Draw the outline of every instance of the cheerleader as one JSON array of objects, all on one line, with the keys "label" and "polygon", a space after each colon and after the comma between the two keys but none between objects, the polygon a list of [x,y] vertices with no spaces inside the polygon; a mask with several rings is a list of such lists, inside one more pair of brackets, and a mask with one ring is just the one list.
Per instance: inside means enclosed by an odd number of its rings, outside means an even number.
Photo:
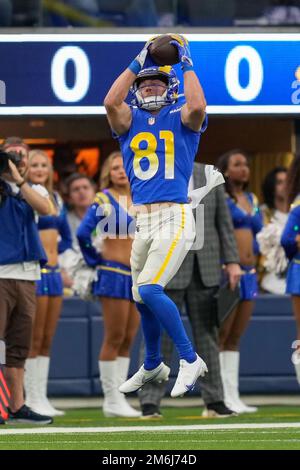
[{"label": "cheerleader", "polygon": [[[105,161],[101,172],[100,185],[101,192],[97,193],[94,202],[88,210],[77,231],[77,235],[84,259],[89,266],[97,267],[97,279],[93,286],[93,294],[98,297],[102,306],[104,329],[104,337],[99,357],[99,365],[100,379],[104,396],[103,412],[106,417],[118,416],[123,417],[138,417],[142,414],[130,406],[123,394],[119,392],[118,388],[127,378],[130,360],[130,349],[137,332],[139,324],[139,316],[132,297],[132,281],[130,265],[130,256],[135,224],[128,212],[131,202],[129,183],[124,170],[122,157],[120,152],[113,152]],[[101,246],[101,257],[92,244],[92,235],[96,229],[103,239]]]},{"label": "cheerleader", "polygon": [[41,150],[32,150],[29,155],[29,165],[27,175],[27,179],[30,183],[43,185],[48,191],[51,197],[52,205],[52,214],[48,216],[39,216],[38,221],[38,228],[42,244],[47,255],[48,263],[41,270],[41,279],[36,284],[37,307],[33,330],[31,350],[25,366],[25,384],[26,404],[37,412],[53,416],[64,415],[63,411],[57,410],[52,406],[47,397],[47,388],[51,347],[62,305],[63,295],[63,285],[61,273],[58,263],[58,255],[68,249],[72,248],[72,238],[59,195],[53,191],[53,170],[47,154]]},{"label": "cheerleader", "polygon": [[244,152],[237,150],[231,150],[219,158],[218,166],[225,177],[225,183],[227,194],[227,203],[232,217],[242,270],[243,274],[240,281],[241,299],[237,307],[224,322],[220,331],[220,353],[221,369],[224,391],[225,402],[228,408],[238,413],[253,412],[258,410],[254,407],[250,407],[243,403],[239,395],[238,381],[239,373],[239,342],[248,325],[253,309],[254,300],[258,291],[257,276],[255,266],[258,248],[255,236],[262,229],[262,219],[256,196],[252,193],[246,191],[250,175],[248,160]]},{"label": "cheerleader", "polygon": [[288,201],[291,205],[287,223],[283,232],[281,240],[281,243],[290,262],[289,263],[287,275],[287,284],[286,293],[291,295],[293,310],[296,322],[297,332],[297,348],[292,357],[295,368],[297,380],[300,386],[300,154],[294,160],[288,172],[287,182],[288,194]]}]

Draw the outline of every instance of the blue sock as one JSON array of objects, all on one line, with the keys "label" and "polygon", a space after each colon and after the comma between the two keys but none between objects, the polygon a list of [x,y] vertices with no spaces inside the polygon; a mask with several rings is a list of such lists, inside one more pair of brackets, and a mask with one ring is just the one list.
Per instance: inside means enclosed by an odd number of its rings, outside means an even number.
[{"label": "blue sock", "polygon": [[145,343],[145,353],[144,368],[147,370],[151,370],[157,367],[162,361],[160,352],[161,327],[159,322],[155,316],[148,307],[144,304],[136,303],[137,308],[141,316],[141,320],[143,332]]},{"label": "blue sock", "polygon": [[139,286],[139,293],[144,303],[149,307],[173,341],[178,351],[180,358],[192,363],[196,360],[196,354],[192,344],[187,335],[181,319],[180,314],[175,304],[165,293],[162,286],[155,284],[148,285]]}]

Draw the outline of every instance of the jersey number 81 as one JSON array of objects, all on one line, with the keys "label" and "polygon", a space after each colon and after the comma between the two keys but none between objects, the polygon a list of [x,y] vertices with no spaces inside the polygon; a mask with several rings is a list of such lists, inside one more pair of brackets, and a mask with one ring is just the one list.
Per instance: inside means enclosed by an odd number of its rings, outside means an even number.
[{"label": "jersey number 81", "polygon": [[[160,162],[156,151],[158,143],[155,135],[149,132],[140,132],[130,141],[130,147],[134,154],[133,163],[133,169],[136,177],[142,180],[147,180],[153,177],[157,173]],[[172,131],[162,130],[159,134],[160,139],[164,140],[165,162],[165,179],[174,179],[174,135]],[[142,169],[140,163],[143,158],[147,159],[149,163],[149,167],[145,170]],[[140,145],[144,140],[147,144],[146,148],[142,149],[141,150]]]}]

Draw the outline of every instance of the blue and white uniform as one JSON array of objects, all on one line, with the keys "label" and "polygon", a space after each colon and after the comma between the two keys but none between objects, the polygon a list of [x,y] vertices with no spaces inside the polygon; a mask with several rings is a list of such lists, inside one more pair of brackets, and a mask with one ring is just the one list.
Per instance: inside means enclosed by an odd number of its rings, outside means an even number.
[{"label": "blue and white uniform", "polygon": [[100,232],[103,237],[112,238],[122,237],[127,238],[133,235],[135,230],[135,221],[111,194],[107,188],[101,192],[97,193],[94,201],[88,210],[78,229],[77,234],[79,243],[84,259],[89,266],[97,267],[97,279],[93,284],[92,291],[95,296],[117,298],[133,301],[132,294],[132,280],[130,267],[116,261],[103,259],[92,244],[92,235],[95,231]]},{"label": "blue and white uniform", "polygon": [[137,108],[131,108],[132,114],[132,121],[131,126],[127,132],[119,137],[124,163],[124,167],[130,183],[134,205],[139,205],[166,202],[172,202],[177,204],[151,213],[138,214],[136,223],[137,229],[132,249],[131,262],[133,281],[133,296],[136,301],[141,302],[141,298],[138,291],[140,286],[150,284],[157,284],[164,287],[176,273],[193,243],[195,235],[195,224],[191,208],[188,202],[188,185],[192,173],[194,160],[200,140],[201,134],[208,127],[206,118],[199,132],[193,131],[181,122],[181,109],[183,104],[176,103],[164,107],[155,115],[145,110]]},{"label": "blue and white uniform", "polygon": [[300,234],[300,194],[295,200],[291,207],[286,225],[281,238],[281,243],[285,251],[286,255],[290,261],[288,268],[287,277],[287,283],[286,292],[293,295],[300,295],[300,252],[298,248],[296,240],[295,241],[296,236]]},{"label": "blue and white uniform", "polygon": [[[233,224],[235,229],[247,229],[251,231],[253,235],[253,250],[256,255],[259,252],[258,245],[256,238],[256,234],[263,228],[263,221],[256,196],[252,193],[246,193],[247,198],[252,208],[252,212],[249,213],[239,206],[235,200],[229,196],[227,196],[227,202],[232,218]],[[252,300],[257,296],[258,290],[258,283],[256,270],[254,266],[248,266],[240,265],[243,272],[240,280],[241,300]]]},{"label": "blue and white uniform", "polygon": [[[60,240],[58,244],[58,253],[60,254],[67,250],[72,248],[72,240],[70,228],[64,211],[58,195],[54,194],[54,198],[58,215],[39,216],[38,221],[38,230],[40,231],[52,229],[56,230],[60,236]],[[37,289],[35,294],[38,296],[59,296],[63,295],[63,282],[59,265],[53,266],[47,264],[41,268],[41,279],[36,282]]]}]

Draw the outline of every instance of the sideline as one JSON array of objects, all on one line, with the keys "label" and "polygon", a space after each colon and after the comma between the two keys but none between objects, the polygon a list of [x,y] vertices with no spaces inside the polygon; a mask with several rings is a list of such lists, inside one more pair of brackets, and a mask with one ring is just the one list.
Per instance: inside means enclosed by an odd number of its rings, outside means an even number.
[{"label": "sideline", "polygon": [[200,431],[213,430],[215,431],[247,429],[273,429],[296,428],[300,428],[300,423],[262,423],[258,424],[254,423],[230,424],[200,425],[190,425],[158,426],[154,425],[148,426],[140,426],[100,427],[57,427],[21,429],[0,429],[0,436],[34,434],[72,434],[107,433],[130,432],[141,432],[174,431],[178,431],[182,432],[189,431]]}]

